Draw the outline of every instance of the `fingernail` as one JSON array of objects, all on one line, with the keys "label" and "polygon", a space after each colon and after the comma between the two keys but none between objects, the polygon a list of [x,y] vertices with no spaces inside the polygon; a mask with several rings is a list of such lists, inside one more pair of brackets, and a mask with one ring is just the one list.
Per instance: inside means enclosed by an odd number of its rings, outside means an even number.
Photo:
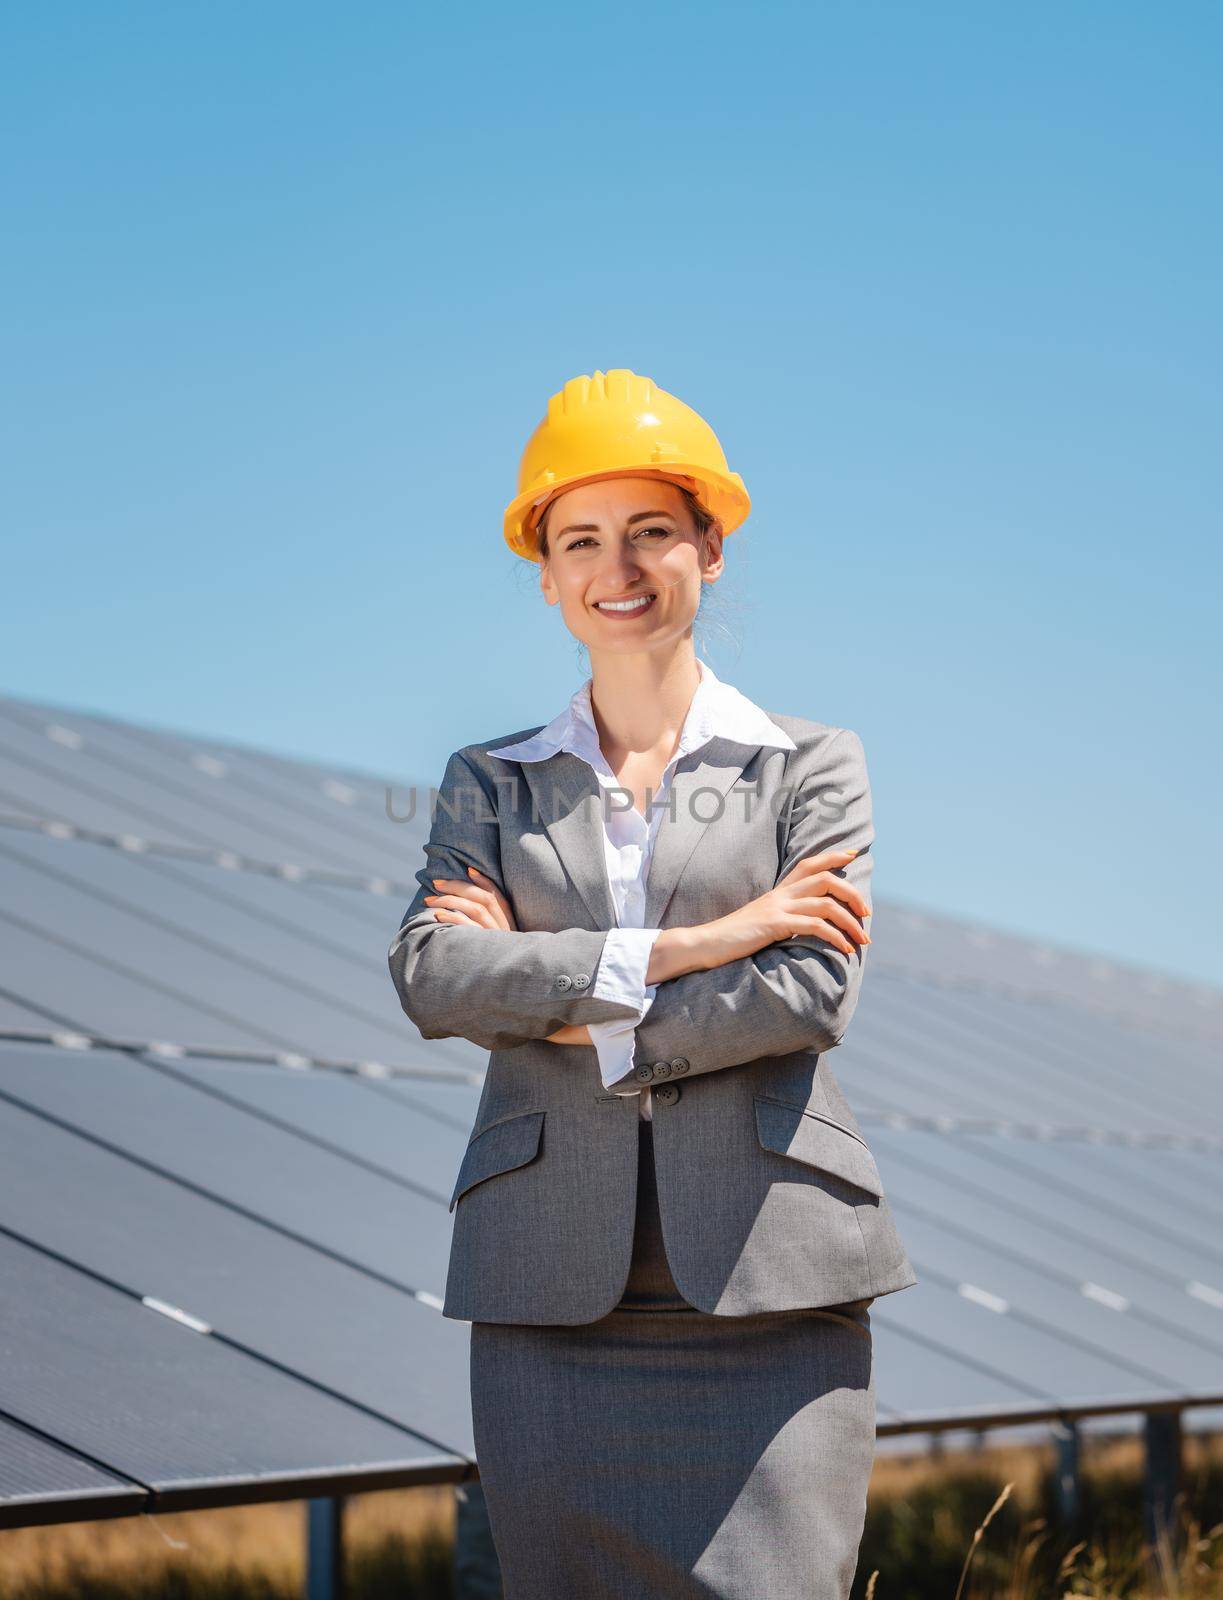
[{"label": "fingernail", "polygon": [[856,849],[850,849],[845,852],[852,856],[856,855],[859,851]]}]

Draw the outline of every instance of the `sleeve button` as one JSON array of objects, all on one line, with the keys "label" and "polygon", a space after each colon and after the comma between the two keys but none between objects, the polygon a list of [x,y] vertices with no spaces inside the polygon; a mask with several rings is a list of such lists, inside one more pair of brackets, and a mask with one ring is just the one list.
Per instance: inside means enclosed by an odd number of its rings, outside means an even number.
[{"label": "sleeve button", "polygon": [[655,1079],[664,1079],[670,1077],[672,1072],[672,1066],[670,1062],[663,1060],[653,1064],[652,1072]]},{"label": "sleeve button", "polygon": [[556,977],[556,986],[562,990],[567,990],[573,987],[574,980],[567,974],[561,974]]},{"label": "sleeve button", "polygon": [[590,981],[589,975],[584,973],[579,973],[573,977],[573,984],[575,988],[582,989],[589,985]]},{"label": "sleeve button", "polygon": [[681,1075],[689,1070],[690,1064],[687,1058],[679,1057],[672,1059],[669,1064],[672,1074]]},{"label": "sleeve button", "polygon": [[641,1081],[647,1081],[651,1079],[653,1075],[653,1067],[648,1063],[641,1063],[635,1069],[635,1077]]}]

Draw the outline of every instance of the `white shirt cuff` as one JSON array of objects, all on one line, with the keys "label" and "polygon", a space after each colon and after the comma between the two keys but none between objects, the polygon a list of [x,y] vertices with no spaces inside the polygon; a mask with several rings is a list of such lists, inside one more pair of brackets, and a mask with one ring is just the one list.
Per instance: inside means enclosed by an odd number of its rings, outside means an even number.
[{"label": "white shirt cuff", "polygon": [[654,986],[646,987],[645,976],[654,944],[662,930],[658,928],[615,928],[608,931],[594,985],[590,993],[591,998],[610,1000],[640,1007],[653,998]]},{"label": "white shirt cuff", "polygon": [[[635,1030],[650,1008],[658,985],[646,985],[645,975],[653,945],[662,929],[610,929],[607,938],[592,995],[638,1006],[638,1016],[586,1024],[598,1056],[601,1081],[606,1089],[632,1071],[635,1049]],[[638,1088],[617,1091],[622,1094],[639,1093]]]}]

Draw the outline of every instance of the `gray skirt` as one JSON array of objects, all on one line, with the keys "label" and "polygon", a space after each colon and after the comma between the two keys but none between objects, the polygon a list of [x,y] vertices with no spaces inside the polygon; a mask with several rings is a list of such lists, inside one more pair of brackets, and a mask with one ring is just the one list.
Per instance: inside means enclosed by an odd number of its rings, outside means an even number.
[{"label": "gray skirt", "polygon": [[471,1391],[476,1456],[507,1600],[847,1600],[855,1574],[875,1445],[875,1395],[869,1298],[834,1307],[726,1317],[706,1314],[682,1298],[667,1265],[658,1211],[651,1122],[641,1118],[635,1235],[630,1275],[620,1303],[601,1320],[576,1326],[472,1322]]}]

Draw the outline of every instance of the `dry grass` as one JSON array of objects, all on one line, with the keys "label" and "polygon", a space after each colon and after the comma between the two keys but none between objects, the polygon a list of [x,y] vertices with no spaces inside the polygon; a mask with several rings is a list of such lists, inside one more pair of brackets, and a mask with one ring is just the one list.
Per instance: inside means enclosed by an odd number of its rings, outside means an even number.
[{"label": "dry grass", "polygon": [[1163,1537],[1153,1549],[1144,1542],[1142,1530],[1143,1447],[1140,1437],[1096,1438],[1084,1444],[1082,1463],[1082,1516],[1079,1530],[1062,1531],[1053,1501],[1054,1447],[1006,1446],[942,1456],[885,1457],[877,1463],[854,1591],[872,1600],[1054,1600],[1081,1596],[1096,1600],[1223,1600],[1223,1436],[1185,1436],[1179,1544]]},{"label": "dry grass", "polygon": [[[1141,1536],[1142,1447],[1139,1439],[1093,1440],[1083,1449],[1084,1535],[1061,1533],[1050,1500],[1053,1448],[1011,1447],[877,1460],[854,1591],[871,1600],[1223,1600],[1223,1438],[1186,1437],[1184,1535],[1179,1549],[1146,1549]],[[305,1519],[301,1502],[0,1532],[0,1600],[297,1600],[303,1590]],[[353,1497],[346,1507],[349,1592],[354,1600],[449,1600],[454,1514],[453,1490],[441,1487]]]},{"label": "dry grass", "polygon": [[[299,1600],[304,1584],[306,1515],[303,1502],[278,1502],[264,1505],[0,1531],[0,1600],[164,1600]],[[446,1486],[354,1496],[345,1507],[345,1538],[351,1591],[360,1596],[396,1595],[397,1600],[433,1600],[449,1591],[438,1584],[438,1565],[448,1572],[454,1529],[454,1490]]]}]

